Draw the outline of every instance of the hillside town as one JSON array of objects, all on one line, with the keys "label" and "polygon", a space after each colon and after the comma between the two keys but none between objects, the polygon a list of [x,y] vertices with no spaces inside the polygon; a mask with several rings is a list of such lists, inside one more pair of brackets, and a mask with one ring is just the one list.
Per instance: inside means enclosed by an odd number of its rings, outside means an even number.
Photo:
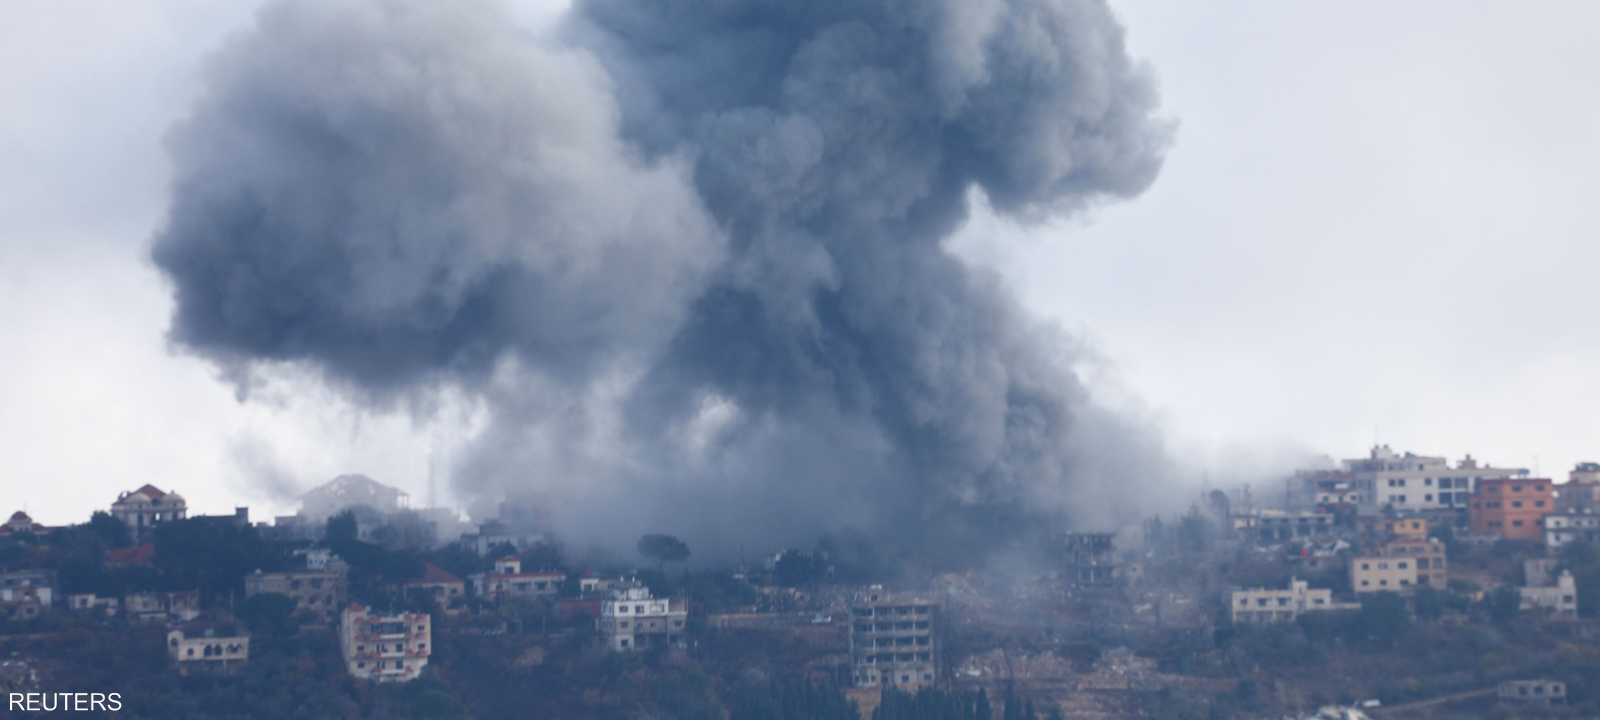
[{"label": "hillside town", "polygon": [[[85,510],[83,524],[44,527],[19,510],[0,529],[0,683],[9,692],[49,691],[93,681],[98,690],[121,690],[130,717],[208,716],[218,703],[257,702],[287,716],[538,717],[1074,717],[1585,717],[1600,710],[1600,463],[1580,463],[1560,480],[1517,468],[1396,451],[1380,444],[1363,457],[1293,473],[1276,486],[1199,488],[1187,512],[1122,528],[1054,528],[973,568],[881,556],[847,537],[822,537],[813,548],[772,548],[766,556],[737,564],[696,563],[687,542],[641,527],[634,558],[579,558],[547,529],[550,510],[507,499],[495,517],[469,519],[446,508],[412,508],[408,494],[363,476],[346,474],[305,494],[297,513],[257,522],[245,506],[219,515],[194,514],[179,489],[145,484]],[[306,691],[261,701],[262,688],[298,686]]]}]

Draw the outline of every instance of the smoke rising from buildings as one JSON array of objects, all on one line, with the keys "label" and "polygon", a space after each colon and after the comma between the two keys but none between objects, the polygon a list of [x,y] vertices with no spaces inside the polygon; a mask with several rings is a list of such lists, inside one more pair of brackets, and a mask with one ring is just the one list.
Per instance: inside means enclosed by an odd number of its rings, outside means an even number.
[{"label": "smoke rising from buildings", "polygon": [[629,542],[640,531],[678,532],[709,554],[737,543],[805,542],[822,532],[851,531],[900,547],[971,548],[997,531],[1060,515],[1079,525],[1111,525],[1150,507],[1170,473],[1160,438],[1139,421],[1100,406],[1072,368],[1080,353],[1068,337],[1026,315],[997,278],[968,267],[943,247],[979,192],[997,212],[1025,221],[1064,216],[1103,200],[1136,196],[1155,179],[1170,137],[1150,72],[1128,57],[1121,28],[1102,0],[880,0],[841,2],[594,0],[578,3],[553,34],[529,34],[495,3],[392,0],[285,1],[271,5],[211,61],[206,93],[169,141],[177,172],[169,216],[152,255],[175,288],[174,342],[217,363],[245,390],[257,371],[277,365],[309,367],[354,399],[381,408],[448,388],[479,403],[487,420],[451,472],[457,494],[490,502],[509,493],[546,505],[557,529],[582,542]]}]

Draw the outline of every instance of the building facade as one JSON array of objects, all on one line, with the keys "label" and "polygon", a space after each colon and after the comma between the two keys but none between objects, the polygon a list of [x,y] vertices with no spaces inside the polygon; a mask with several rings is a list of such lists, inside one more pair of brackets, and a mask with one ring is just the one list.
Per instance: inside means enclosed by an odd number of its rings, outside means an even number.
[{"label": "building facade", "polygon": [[925,596],[889,592],[874,585],[856,596],[850,611],[850,652],[853,683],[859,687],[891,686],[907,690],[933,685],[938,677],[938,659],[939,645],[936,632],[940,607],[938,603]]},{"label": "building facade", "polygon": [[1234,516],[1234,530],[1244,537],[1265,543],[1276,543],[1296,539],[1319,537],[1329,534],[1335,525],[1335,516],[1333,512],[1324,510],[1300,511],[1288,511],[1268,509]]},{"label": "building facade", "polygon": [[1403,536],[1383,545],[1380,551],[1380,556],[1391,559],[1410,559],[1415,567],[1415,581],[1417,585],[1444,591],[1448,585],[1448,564],[1445,544],[1436,539]]},{"label": "building facade", "polygon": [[1552,549],[1557,549],[1573,542],[1600,542],[1600,515],[1591,510],[1552,513],[1543,518],[1545,544]]},{"label": "building facade", "polygon": [[431,654],[431,617],[426,613],[378,614],[359,604],[353,604],[342,611],[339,632],[341,652],[348,672],[355,678],[377,682],[408,682],[419,677]]},{"label": "building facade", "polygon": [[229,619],[193,620],[169,631],[167,637],[167,650],[169,656],[179,674],[232,672],[249,661],[250,635],[240,624]]},{"label": "building facade", "polygon": [[506,557],[495,561],[493,572],[474,574],[470,576],[474,594],[483,599],[493,602],[520,598],[524,599],[556,596],[567,579],[565,573],[557,571],[523,572],[521,561],[513,557]]},{"label": "building facade", "polygon": [[606,647],[615,652],[627,652],[662,647],[679,647],[685,644],[688,613],[682,598],[655,598],[647,588],[635,586],[613,591],[612,597],[602,602],[596,628]]},{"label": "building facade", "polygon": [[418,599],[431,602],[446,613],[456,613],[465,609],[465,582],[431,562],[423,562],[423,576],[402,583],[402,594],[409,599]]},{"label": "building facade", "polygon": [[283,594],[294,601],[296,614],[313,616],[325,620],[331,619],[347,598],[347,581],[345,573],[336,569],[304,570],[266,573],[259,570],[244,577],[246,597],[267,593]]},{"label": "building facade", "polygon": [[1391,592],[1408,593],[1414,591],[1418,581],[1416,560],[1402,557],[1394,558],[1379,556],[1357,556],[1350,560],[1352,590],[1357,593]]},{"label": "building facade", "polygon": [[1233,623],[1268,623],[1293,621],[1302,613],[1310,612],[1354,609],[1360,606],[1352,603],[1338,603],[1334,601],[1331,589],[1311,589],[1306,581],[1292,578],[1288,589],[1257,588],[1232,591],[1230,604]]},{"label": "building facade", "polygon": [[1069,586],[1078,588],[1110,586],[1116,582],[1119,574],[1115,553],[1113,533],[1067,532],[1057,537],[1057,548],[1065,578]]},{"label": "building facade", "polygon": [[56,577],[52,570],[19,570],[0,574],[0,619],[17,621],[30,620],[42,614],[53,606],[55,598]]},{"label": "building facade", "polygon": [[138,592],[125,594],[122,605],[129,622],[157,623],[193,621],[200,616],[200,599],[198,590],[172,592]]},{"label": "building facade", "polygon": [[120,614],[121,602],[119,598],[112,596],[101,596],[94,593],[75,593],[67,596],[67,606],[70,610],[88,615],[95,615],[105,618],[111,618]]},{"label": "building facade", "polygon": [[187,507],[183,497],[174,492],[164,492],[149,483],[133,491],[121,493],[110,508],[110,514],[128,527],[131,537],[135,543],[147,541],[152,535],[154,528],[162,523],[186,519]]},{"label": "building facade", "polygon": [[1578,593],[1575,581],[1570,572],[1564,571],[1555,580],[1554,584],[1519,588],[1520,608],[1524,612],[1535,611],[1548,611],[1555,617],[1574,620],[1577,616],[1578,604]]},{"label": "building facade", "polygon": [[1523,702],[1548,704],[1565,702],[1567,698],[1567,688],[1564,682],[1545,679],[1515,680],[1502,682],[1498,687],[1498,698],[1504,702]]},{"label": "building facade", "polygon": [[1584,511],[1600,511],[1600,463],[1584,462],[1577,464],[1569,474],[1568,482],[1558,487],[1558,509],[1565,512]]},{"label": "building facade", "polygon": [[1444,457],[1419,455],[1408,452],[1400,454],[1385,445],[1372,448],[1368,458],[1343,461],[1345,468],[1353,477],[1362,505],[1371,508],[1390,508],[1403,511],[1408,510],[1466,509],[1479,481],[1495,478],[1524,477],[1529,473],[1526,469],[1493,467],[1481,464],[1469,455],[1452,468]]},{"label": "building facade", "polygon": [[1552,480],[1545,478],[1519,478],[1484,479],[1471,500],[1470,529],[1476,535],[1496,536],[1509,540],[1543,541],[1543,518],[1554,511],[1555,500]]}]

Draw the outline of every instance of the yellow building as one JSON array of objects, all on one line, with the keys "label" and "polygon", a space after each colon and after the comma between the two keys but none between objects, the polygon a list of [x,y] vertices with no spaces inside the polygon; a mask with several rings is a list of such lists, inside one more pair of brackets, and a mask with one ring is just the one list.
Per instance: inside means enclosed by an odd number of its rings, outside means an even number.
[{"label": "yellow building", "polygon": [[1407,517],[1391,520],[1388,527],[1391,537],[1402,538],[1427,539],[1428,535],[1428,522],[1426,518],[1420,517]]},{"label": "yellow building", "polygon": [[1447,589],[1448,582],[1448,565],[1445,545],[1437,539],[1421,538],[1402,536],[1386,544],[1381,548],[1380,553],[1383,557],[1393,559],[1410,558],[1415,564],[1416,584],[1430,587],[1439,590]]},{"label": "yellow building", "polygon": [[1418,583],[1417,560],[1410,558],[1393,558],[1380,556],[1352,557],[1351,564],[1351,587],[1357,593],[1390,592],[1410,593]]}]

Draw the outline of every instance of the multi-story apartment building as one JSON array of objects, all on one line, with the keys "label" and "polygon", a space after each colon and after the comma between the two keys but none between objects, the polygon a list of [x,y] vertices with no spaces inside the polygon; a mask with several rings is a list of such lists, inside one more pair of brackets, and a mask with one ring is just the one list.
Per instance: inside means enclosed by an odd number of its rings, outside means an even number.
[{"label": "multi-story apartment building", "polygon": [[1362,506],[1409,511],[1448,509],[1466,509],[1478,481],[1493,478],[1526,477],[1527,469],[1493,467],[1480,464],[1469,455],[1452,468],[1444,457],[1418,455],[1411,453],[1397,454],[1386,445],[1373,447],[1368,458],[1344,460],[1345,469],[1353,475]]},{"label": "multi-story apartment building", "polygon": [[249,658],[250,634],[241,624],[226,618],[208,618],[191,621],[169,631],[167,638],[167,651],[179,673],[185,675],[195,672],[229,672],[247,663]]},{"label": "multi-story apartment building", "polygon": [[1557,487],[1558,499],[1558,509],[1565,512],[1582,511],[1600,511],[1600,463],[1586,462],[1577,464],[1569,474],[1568,482]]},{"label": "multi-story apartment building", "polygon": [[1418,582],[1417,562],[1411,558],[1399,557],[1393,558],[1381,556],[1360,556],[1351,558],[1351,587],[1357,593],[1390,592],[1408,593],[1414,590]]},{"label": "multi-story apartment building", "polygon": [[1289,481],[1292,492],[1288,504],[1290,508],[1312,508],[1333,512],[1344,507],[1352,507],[1358,504],[1360,497],[1353,474],[1344,470],[1301,470]]},{"label": "multi-story apartment building", "polygon": [[1481,482],[1471,501],[1470,526],[1473,534],[1498,536],[1510,540],[1543,540],[1543,518],[1554,511],[1553,483],[1549,478],[1509,478],[1486,479]]},{"label": "multi-story apartment building", "polygon": [[1113,533],[1079,532],[1067,532],[1058,536],[1054,548],[1058,554],[1066,581],[1072,587],[1101,587],[1111,585],[1117,581],[1118,569],[1115,553]]},{"label": "multi-story apartment building", "polygon": [[889,592],[880,586],[872,586],[855,597],[850,612],[850,654],[854,684],[860,687],[889,686],[911,689],[932,685],[937,679],[939,644],[937,638],[939,604],[925,596]]},{"label": "multi-story apartment building", "polygon": [[268,573],[258,570],[244,578],[246,597],[264,593],[274,593],[287,596],[294,601],[296,614],[309,615],[328,620],[344,605],[348,586],[345,572],[340,569],[300,570]]},{"label": "multi-story apartment building", "polygon": [[1519,588],[1521,611],[1549,610],[1555,617],[1569,619],[1577,618],[1578,602],[1578,593],[1574,577],[1569,571],[1562,571],[1553,584]]},{"label": "multi-story apartment building", "polygon": [[1445,590],[1448,585],[1448,564],[1445,544],[1436,539],[1408,536],[1400,536],[1380,547],[1380,556],[1391,559],[1411,559],[1415,567],[1415,581],[1417,585],[1430,587],[1437,590]]},{"label": "multi-story apartment building", "polygon": [[1324,611],[1358,609],[1360,604],[1335,602],[1330,589],[1311,589],[1306,581],[1292,578],[1288,589],[1257,588],[1232,591],[1230,604],[1233,623],[1265,623],[1293,621],[1302,613]]},{"label": "multi-story apartment building", "polygon": [[513,557],[505,557],[495,561],[493,572],[469,575],[475,595],[486,600],[493,601],[515,598],[555,597],[567,579],[565,573],[557,571],[523,572],[521,561]]},{"label": "multi-story apartment building", "polygon": [[164,492],[149,483],[133,491],[121,493],[110,508],[110,514],[127,526],[135,543],[148,541],[157,525],[187,518],[187,508],[185,498],[174,492]]},{"label": "multi-story apartment building", "polygon": [[1600,514],[1592,510],[1573,511],[1553,513],[1545,516],[1543,520],[1545,544],[1552,549],[1557,549],[1573,542],[1600,542]]},{"label": "multi-story apartment building", "polygon": [[1267,543],[1281,542],[1293,539],[1315,537],[1328,534],[1334,527],[1335,517],[1332,512],[1322,510],[1302,511],[1287,511],[1272,509],[1265,509],[1253,512],[1235,515],[1233,519],[1234,530],[1243,537]]},{"label": "multi-story apartment building", "polygon": [[612,596],[602,603],[596,627],[606,647],[616,652],[628,652],[659,647],[676,647],[684,644],[688,613],[682,598],[655,598],[646,587],[634,586],[613,591]]},{"label": "multi-story apartment building", "polygon": [[348,672],[355,678],[380,682],[407,682],[418,678],[431,655],[431,617],[426,613],[407,612],[388,614],[375,613],[360,604],[352,604],[341,612],[339,631],[341,652]]},{"label": "multi-story apartment building", "polygon": [[52,570],[20,570],[0,574],[0,619],[19,620],[33,619],[52,607],[55,597],[56,577]]}]

